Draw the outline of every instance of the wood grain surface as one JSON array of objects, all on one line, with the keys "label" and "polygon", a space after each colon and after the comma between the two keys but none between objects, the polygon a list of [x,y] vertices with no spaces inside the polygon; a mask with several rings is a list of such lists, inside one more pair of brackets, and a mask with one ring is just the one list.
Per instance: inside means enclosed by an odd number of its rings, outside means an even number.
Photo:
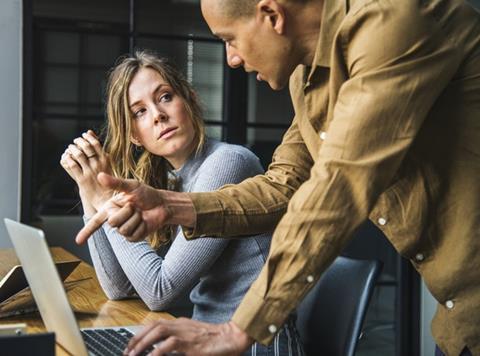
[{"label": "wood grain surface", "polygon": [[[101,327],[146,324],[159,319],[175,319],[172,315],[162,312],[153,312],[139,299],[133,299],[117,301],[108,300],[100,286],[93,267],[83,261],[66,280],[69,300],[80,327]],[[21,323],[26,323],[28,333],[45,332],[45,327],[38,312],[25,315],[0,319],[0,324]],[[13,249],[0,249],[0,280],[14,265],[20,264]],[[55,262],[63,261],[78,260],[78,258],[60,247],[51,247],[50,251]],[[67,355],[66,351],[57,345],[56,355]]]}]

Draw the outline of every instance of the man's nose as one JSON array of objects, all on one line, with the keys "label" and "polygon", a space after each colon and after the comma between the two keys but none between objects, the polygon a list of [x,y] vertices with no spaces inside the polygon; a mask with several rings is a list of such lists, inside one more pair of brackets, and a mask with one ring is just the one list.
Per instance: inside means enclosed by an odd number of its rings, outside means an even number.
[{"label": "man's nose", "polygon": [[227,43],[225,45],[226,51],[227,63],[230,67],[235,68],[237,68],[243,64],[243,62],[241,58],[235,50]]}]

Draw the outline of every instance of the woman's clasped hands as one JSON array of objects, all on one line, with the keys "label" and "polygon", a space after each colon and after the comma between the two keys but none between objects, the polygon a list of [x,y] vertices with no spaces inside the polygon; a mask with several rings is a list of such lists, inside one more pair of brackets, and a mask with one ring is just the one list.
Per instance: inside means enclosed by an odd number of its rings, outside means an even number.
[{"label": "woman's clasped hands", "polygon": [[107,200],[112,197],[114,191],[99,184],[97,180],[97,176],[99,172],[111,173],[110,163],[107,155],[104,151],[98,138],[92,130],[89,130],[81,136],[74,139],[72,144],[69,145],[61,157],[60,163],[65,170],[78,185],[80,197],[84,208],[85,215],[89,217],[96,213]]}]

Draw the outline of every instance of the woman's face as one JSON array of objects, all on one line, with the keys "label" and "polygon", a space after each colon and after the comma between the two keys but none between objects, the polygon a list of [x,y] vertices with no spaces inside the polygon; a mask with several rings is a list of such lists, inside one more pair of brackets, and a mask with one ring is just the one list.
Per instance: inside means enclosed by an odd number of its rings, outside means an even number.
[{"label": "woman's face", "polygon": [[194,149],[195,143],[195,133],[192,121],[181,98],[158,72],[150,68],[141,68],[132,79],[128,91],[128,103],[133,116],[133,130],[132,143],[143,146],[150,153],[166,158],[175,169],[182,166]]}]

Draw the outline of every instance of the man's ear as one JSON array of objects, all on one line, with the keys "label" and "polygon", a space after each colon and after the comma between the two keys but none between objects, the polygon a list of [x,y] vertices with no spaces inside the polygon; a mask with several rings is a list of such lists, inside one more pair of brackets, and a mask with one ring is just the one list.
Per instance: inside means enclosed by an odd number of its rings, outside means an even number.
[{"label": "man's ear", "polygon": [[280,35],[284,33],[285,28],[285,7],[276,0],[260,0],[256,6],[256,19],[262,22],[266,22],[272,29]]}]

